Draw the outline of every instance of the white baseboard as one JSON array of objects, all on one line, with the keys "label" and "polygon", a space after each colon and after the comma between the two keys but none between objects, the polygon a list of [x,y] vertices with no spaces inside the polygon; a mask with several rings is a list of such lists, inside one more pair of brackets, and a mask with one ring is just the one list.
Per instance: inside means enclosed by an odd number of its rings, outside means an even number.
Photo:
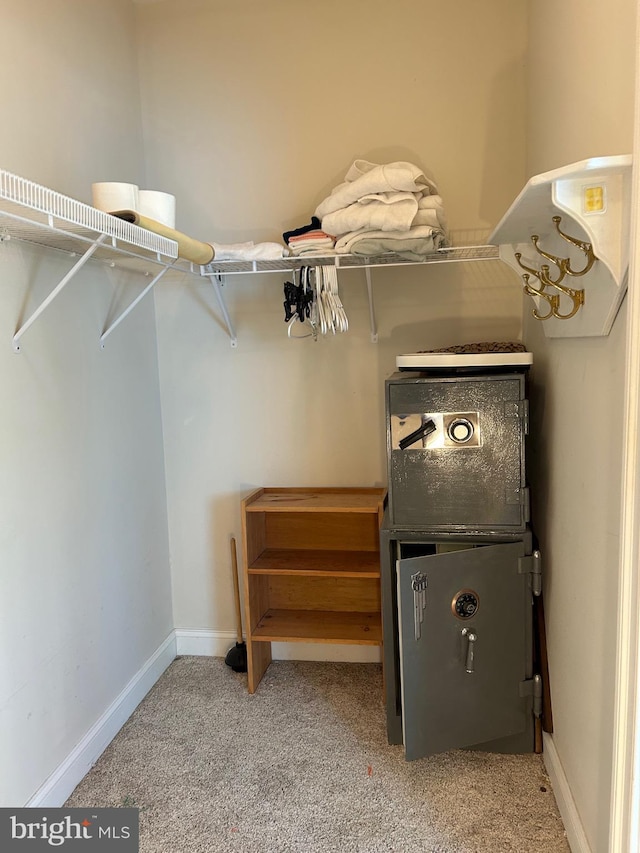
[{"label": "white baseboard", "polygon": [[555,797],[565,828],[568,842],[572,853],[593,853],[586,835],[562,765],[552,735],[543,733],[543,760],[550,779]]},{"label": "white baseboard", "polygon": [[26,807],[61,807],[104,750],[122,727],[138,705],[176,656],[176,633],[172,631],[169,636],[133,677],[120,694],[105,711],[72,751],[24,806]]},{"label": "white baseboard", "polygon": [[[25,803],[25,807],[53,808],[62,806],[161,675],[178,655],[224,657],[229,649],[236,643],[236,632],[190,629],[177,629],[171,633],[157,650],[145,663],[87,733],[32,797]],[[304,643],[273,643],[272,650],[274,659],[376,662],[380,660],[380,649],[376,647]]]},{"label": "white baseboard", "polygon": [[[381,649],[377,646],[370,646],[312,643],[274,643],[272,645],[272,655],[274,660],[301,660],[355,662],[381,662]],[[237,633],[202,629],[179,629],[175,630],[178,655],[209,656],[224,657],[229,649],[234,646],[237,640]]]},{"label": "white baseboard", "polygon": [[196,656],[225,657],[227,652],[235,643],[237,639],[237,632],[225,631],[217,631],[205,629],[187,629],[177,628],[175,632],[177,648],[177,655]]}]

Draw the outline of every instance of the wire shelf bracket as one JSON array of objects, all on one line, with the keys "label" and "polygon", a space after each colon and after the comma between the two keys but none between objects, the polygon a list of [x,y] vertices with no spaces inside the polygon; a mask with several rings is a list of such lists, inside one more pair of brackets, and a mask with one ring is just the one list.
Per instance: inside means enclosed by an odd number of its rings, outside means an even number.
[{"label": "wire shelf bracket", "polygon": [[106,241],[108,235],[104,234],[99,237],[84,253],[45,299],[16,332],[13,337],[13,348],[16,353],[20,352],[20,339],[27,330],[53,301],[76,274],[94,254],[99,247]]},{"label": "wire shelf bracket", "polygon": [[104,349],[106,339],[112,332],[128,315],[136,306],[152,289],[160,280],[170,268],[170,266],[165,266],[156,275],[148,285],[144,289],[103,333],[100,338],[100,347]]},{"label": "wire shelf bracket", "polygon": [[370,339],[372,343],[378,343],[378,334],[373,295],[373,290],[371,274],[371,269],[366,266],[365,271],[369,306],[370,324]]},{"label": "wire shelf bracket", "polygon": [[223,277],[219,274],[207,274],[203,272],[210,280],[217,298],[219,306],[225,322],[230,339],[230,344],[232,348],[236,348],[238,344],[237,335],[228,311],[222,290],[224,284]]}]

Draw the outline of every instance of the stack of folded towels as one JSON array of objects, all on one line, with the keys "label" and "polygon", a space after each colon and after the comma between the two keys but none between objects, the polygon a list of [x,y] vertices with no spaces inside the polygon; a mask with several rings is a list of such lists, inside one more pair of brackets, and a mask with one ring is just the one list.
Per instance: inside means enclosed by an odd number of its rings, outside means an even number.
[{"label": "stack of folded towels", "polygon": [[283,234],[283,238],[293,256],[324,255],[334,254],[333,250],[336,238],[322,230],[320,220],[314,216],[309,224]]},{"label": "stack of folded towels", "polygon": [[327,238],[335,237],[334,251],[339,254],[355,254],[370,257],[390,252],[396,253],[406,259],[419,261],[447,244],[447,228],[442,199],[438,194],[436,185],[416,166],[406,161],[380,165],[357,159],[347,172],[344,182],[335,187],[331,194],[318,205],[312,223],[317,222],[317,230]]}]

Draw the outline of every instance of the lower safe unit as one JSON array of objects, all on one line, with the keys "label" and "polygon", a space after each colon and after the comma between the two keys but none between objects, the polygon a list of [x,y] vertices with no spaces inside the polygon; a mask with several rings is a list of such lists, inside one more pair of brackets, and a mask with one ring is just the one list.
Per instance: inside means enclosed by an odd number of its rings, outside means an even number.
[{"label": "lower safe unit", "polygon": [[271,642],[303,642],[368,645],[382,645],[380,574],[380,532],[386,492],[385,488],[259,488],[242,501],[242,513],[248,673],[248,691],[253,694],[272,659]]},{"label": "lower safe unit", "polygon": [[381,553],[385,683],[388,739],[391,744],[404,744],[406,759],[414,759],[460,747],[474,747],[497,752],[532,752],[534,747],[534,717],[541,714],[542,683],[533,666],[533,596],[540,592],[540,557],[531,547],[531,534],[494,536],[470,535],[462,541],[454,535],[428,533],[421,530],[397,530],[385,523],[381,530]]}]

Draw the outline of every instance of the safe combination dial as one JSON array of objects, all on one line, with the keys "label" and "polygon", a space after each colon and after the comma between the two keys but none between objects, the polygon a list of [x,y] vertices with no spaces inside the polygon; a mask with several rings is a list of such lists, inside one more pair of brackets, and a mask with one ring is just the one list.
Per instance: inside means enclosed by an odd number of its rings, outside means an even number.
[{"label": "safe combination dial", "polygon": [[479,596],[474,590],[468,589],[463,589],[456,594],[452,602],[452,611],[456,618],[465,620],[473,617],[477,612],[479,605]]},{"label": "safe combination dial", "polygon": [[474,432],[473,424],[467,418],[459,417],[451,421],[448,428],[448,434],[451,440],[457,444],[462,444],[469,441],[472,437]]}]

